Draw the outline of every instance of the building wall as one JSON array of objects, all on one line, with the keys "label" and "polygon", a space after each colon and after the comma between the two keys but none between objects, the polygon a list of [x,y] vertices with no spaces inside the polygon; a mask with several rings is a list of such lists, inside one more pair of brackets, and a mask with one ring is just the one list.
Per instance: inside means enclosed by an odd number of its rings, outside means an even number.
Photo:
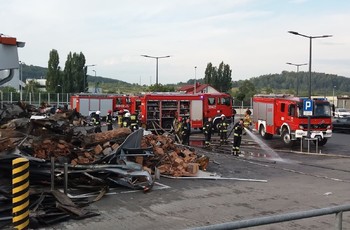
[{"label": "building wall", "polygon": [[[19,71],[20,70],[16,69],[14,71],[14,77],[8,82],[7,82],[3,85],[1,86],[9,86],[14,88],[19,91]],[[3,76],[2,77],[0,72],[0,78],[4,77]]]}]

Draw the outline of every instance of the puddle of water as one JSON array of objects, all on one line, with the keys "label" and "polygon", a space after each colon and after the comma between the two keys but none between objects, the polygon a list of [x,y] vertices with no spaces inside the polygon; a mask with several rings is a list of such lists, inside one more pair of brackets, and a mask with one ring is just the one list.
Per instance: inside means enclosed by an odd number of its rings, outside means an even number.
[{"label": "puddle of water", "polygon": [[265,143],[258,137],[252,133],[249,129],[245,128],[246,133],[259,145],[266,154],[266,155],[268,159],[280,162],[286,162],[286,160],[282,159],[274,150]]}]

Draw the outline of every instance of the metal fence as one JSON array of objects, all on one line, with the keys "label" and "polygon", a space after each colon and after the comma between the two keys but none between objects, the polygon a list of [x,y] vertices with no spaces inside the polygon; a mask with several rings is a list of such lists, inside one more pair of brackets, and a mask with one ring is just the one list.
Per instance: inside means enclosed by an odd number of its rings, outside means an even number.
[{"label": "metal fence", "polygon": [[219,230],[238,229],[266,225],[283,222],[296,220],[309,218],[327,215],[334,214],[336,215],[335,222],[335,229],[338,230],[344,229],[342,227],[342,222],[343,212],[350,211],[350,204],[342,205],[310,210],[284,214],[257,218],[225,223],[213,225],[194,228],[191,230]]},{"label": "metal fence", "polygon": [[37,93],[23,93],[23,94],[15,92],[5,92],[0,90],[0,103],[1,108],[3,103],[12,103],[20,101],[24,101],[26,103],[31,104],[36,106],[40,106],[43,101],[49,105],[57,105],[57,106],[65,104],[70,104],[70,96],[73,94],[65,93],[43,93],[45,92]]}]

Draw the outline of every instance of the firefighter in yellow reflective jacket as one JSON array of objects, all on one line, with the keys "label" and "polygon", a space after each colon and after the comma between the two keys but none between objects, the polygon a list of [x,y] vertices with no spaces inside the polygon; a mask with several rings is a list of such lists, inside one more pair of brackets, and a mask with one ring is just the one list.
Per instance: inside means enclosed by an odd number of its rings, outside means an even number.
[{"label": "firefighter in yellow reflective jacket", "polygon": [[240,119],[240,121],[236,123],[233,127],[234,133],[234,139],[232,149],[232,154],[238,156],[240,152],[240,148],[241,142],[242,134],[244,127],[244,123],[243,119]]},{"label": "firefighter in yellow reflective jacket", "polygon": [[183,126],[182,117],[179,117],[178,120],[178,122],[176,122],[175,133],[176,141],[180,144],[182,144],[182,136]]},{"label": "firefighter in yellow reflective jacket", "polygon": [[130,128],[130,117],[131,115],[128,111],[126,114],[125,112],[122,122],[122,126],[125,128]]},{"label": "firefighter in yellow reflective jacket", "polygon": [[138,129],[138,123],[137,114],[131,114],[130,117],[130,128],[132,131],[132,132]]},{"label": "firefighter in yellow reflective jacket", "polygon": [[[251,112],[248,108],[245,113],[245,115],[243,121],[244,128],[245,128],[249,129],[251,124],[252,124],[251,116]],[[245,133],[247,132],[243,131],[243,135],[247,134]]]},{"label": "firefighter in yellow reflective jacket", "polygon": [[224,114],[221,115],[221,120],[219,124],[218,123],[218,128],[220,136],[220,144],[227,143],[227,133],[229,124],[226,120],[226,118]]}]

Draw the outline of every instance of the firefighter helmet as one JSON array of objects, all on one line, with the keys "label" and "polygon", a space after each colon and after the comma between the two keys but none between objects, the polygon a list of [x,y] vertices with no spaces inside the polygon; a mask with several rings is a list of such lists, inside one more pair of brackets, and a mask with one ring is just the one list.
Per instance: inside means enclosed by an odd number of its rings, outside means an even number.
[{"label": "firefighter helmet", "polygon": [[125,116],[126,117],[130,117],[131,114],[129,112],[125,113],[124,117]]},{"label": "firefighter helmet", "polygon": [[112,112],[112,110],[108,110],[108,114],[111,114]]},{"label": "firefighter helmet", "polygon": [[225,117],[224,113],[223,115],[222,113],[221,117]]},{"label": "firefighter helmet", "polygon": [[96,111],[96,114],[99,115],[100,113],[100,111]]}]

